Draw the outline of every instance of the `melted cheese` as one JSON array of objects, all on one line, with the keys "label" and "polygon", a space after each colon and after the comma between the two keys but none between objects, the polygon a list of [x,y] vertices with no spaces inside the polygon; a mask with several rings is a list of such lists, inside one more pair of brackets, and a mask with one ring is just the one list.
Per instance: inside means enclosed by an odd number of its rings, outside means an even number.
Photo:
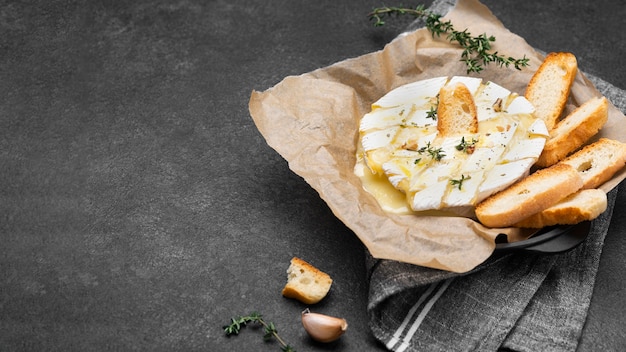
[{"label": "melted cheese", "polygon": [[[465,214],[486,197],[505,188],[526,175],[543,150],[548,133],[545,123],[533,116],[534,108],[526,99],[492,82],[484,82],[478,78],[457,76],[453,77],[439,77],[413,83],[396,88],[372,104],[372,110],[360,120],[360,134],[355,172],[361,179],[367,191],[373,195],[385,211],[402,214],[420,211],[447,210]],[[439,90],[447,83],[459,81],[465,84],[473,95],[477,110],[479,124],[477,133],[451,137],[438,135],[436,117],[432,113],[436,110]]]}]

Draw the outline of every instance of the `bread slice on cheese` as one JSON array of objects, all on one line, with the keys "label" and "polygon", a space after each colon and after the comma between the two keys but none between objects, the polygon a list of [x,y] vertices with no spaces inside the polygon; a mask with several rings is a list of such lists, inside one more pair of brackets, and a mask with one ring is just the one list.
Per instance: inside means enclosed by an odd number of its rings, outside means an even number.
[{"label": "bread slice on cheese", "polygon": [[559,163],[568,165],[574,168],[579,174],[583,181],[583,188],[587,189],[596,188],[600,186],[626,165],[626,143],[606,138],[600,138],[599,140],[582,148]]},{"label": "bread slice on cheese", "polygon": [[582,189],[568,196],[554,205],[544,210],[518,222],[512,226],[518,227],[531,228],[540,228],[557,225],[573,225],[584,221],[593,220],[606,210],[607,206],[607,197],[604,191],[597,189]]},{"label": "bread slice on cheese", "polygon": [[567,196],[581,189],[583,182],[577,170],[569,165],[563,164],[556,164],[548,168],[538,170],[509,187],[478,204],[475,211],[478,220],[487,227],[509,227],[532,215],[551,207]]},{"label": "bread slice on cheese", "polygon": [[556,124],[555,128],[550,133],[550,137],[547,141],[543,151],[536,163],[538,167],[546,167],[554,164],[563,159],[572,152],[579,148],[599,131],[608,119],[608,109],[609,105],[608,100],[604,97],[594,97],[580,106]]},{"label": "bread slice on cheese", "polygon": [[477,111],[473,96],[465,84],[458,82],[443,85],[440,90],[437,111],[437,129],[440,137],[458,135],[466,135],[478,132],[478,124]]},{"label": "bread slice on cheese", "polygon": [[536,108],[535,115],[544,120],[549,131],[553,129],[562,114],[570,93],[571,87],[577,73],[577,62],[576,58],[572,53],[564,52],[554,52],[548,54],[529,82],[525,94],[526,99],[532,103]]}]

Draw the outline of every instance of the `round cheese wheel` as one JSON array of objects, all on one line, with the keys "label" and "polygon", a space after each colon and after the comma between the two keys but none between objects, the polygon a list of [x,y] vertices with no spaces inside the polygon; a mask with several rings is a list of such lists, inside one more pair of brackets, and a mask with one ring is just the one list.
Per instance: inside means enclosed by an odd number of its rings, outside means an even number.
[{"label": "round cheese wheel", "polygon": [[[361,118],[359,130],[358,160],[362,160],[371,173],[385,177],[394,188],[405,195],[407,204],[412,211],[447,210],[465,213],[485,198],[507,187],[526,175],[541,153],[549,134],[544,122],[533,115],[534,107],[523,97],[495,83],[472,77],[456,76],[433,78],[412,83],[396,88],[372,104],[372,110]],[[439,98],[443,87],[462,84],[471,95],[474,115],[478,122],[476,131],[445,133],[437,125],[442,120],[438,115]]]}]

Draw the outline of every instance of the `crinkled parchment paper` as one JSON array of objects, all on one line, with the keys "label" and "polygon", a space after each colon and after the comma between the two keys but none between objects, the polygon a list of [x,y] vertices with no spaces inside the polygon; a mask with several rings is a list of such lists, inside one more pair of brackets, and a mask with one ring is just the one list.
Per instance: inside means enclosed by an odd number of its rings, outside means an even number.
[{"label": "crinkled parchment paper", "polygon": [[[252,91],[249,108],[254,121],[269,145],[287,160],[291,169],[306,180],[320,195],[336,216],[358,236],[374,257],[394,260],[456,272],[464,272],[470,270],[488,258],[495,248],[495,237],[501,232],[512,238],[523,236],[517,228],[489,229],[470,219],[458,217],[439,217],[389,214],[384,212],[373,197],[363,189],[360,179],[353,173],[360,118],[370,110],[370,104],[394,88],[407,83],[438,76],[467,75],[465,65],[459,60],[462,49],[442,38],[433,38],[426,29],[419,29],[399,36],[380,51],[343,61],[302,75],[287,77],[277,85],[262,92]],[[444,18],[451,20],[456,29],[466,29],[474,35],[485,33],[496,36],[493,51],[518,58],[525,56],[530,59],[530,66],[520,71],[513,68],[502,68],[492,65],[476,76],[496,83],[522,95],[529,80],[544,58],[521,38],[507,30],[484,5],[475,0],[461,0]],[[626,139],[626,117],[612,105],[608,123],[598,136],[622,140]],[[579,73],[572,89],[569,110],[595,96],[600,95],[591,82]],[[617,185],[626,175],[623,171],[602,187],[606,192]]]}]

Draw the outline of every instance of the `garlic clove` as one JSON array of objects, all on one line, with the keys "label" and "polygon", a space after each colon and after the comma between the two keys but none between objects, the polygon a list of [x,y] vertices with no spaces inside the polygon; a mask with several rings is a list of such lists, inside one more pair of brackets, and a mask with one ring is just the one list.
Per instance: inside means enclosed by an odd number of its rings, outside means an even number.
[{"label": "garlic clove", "polygon": [[303,311],[301,316],[303,327],[310,337],[319,342],[331,342],[337,340],[347,329],[348,325],[346,320],[342,318],[339,318],[317,313],[311,313],[308,308]]}]

